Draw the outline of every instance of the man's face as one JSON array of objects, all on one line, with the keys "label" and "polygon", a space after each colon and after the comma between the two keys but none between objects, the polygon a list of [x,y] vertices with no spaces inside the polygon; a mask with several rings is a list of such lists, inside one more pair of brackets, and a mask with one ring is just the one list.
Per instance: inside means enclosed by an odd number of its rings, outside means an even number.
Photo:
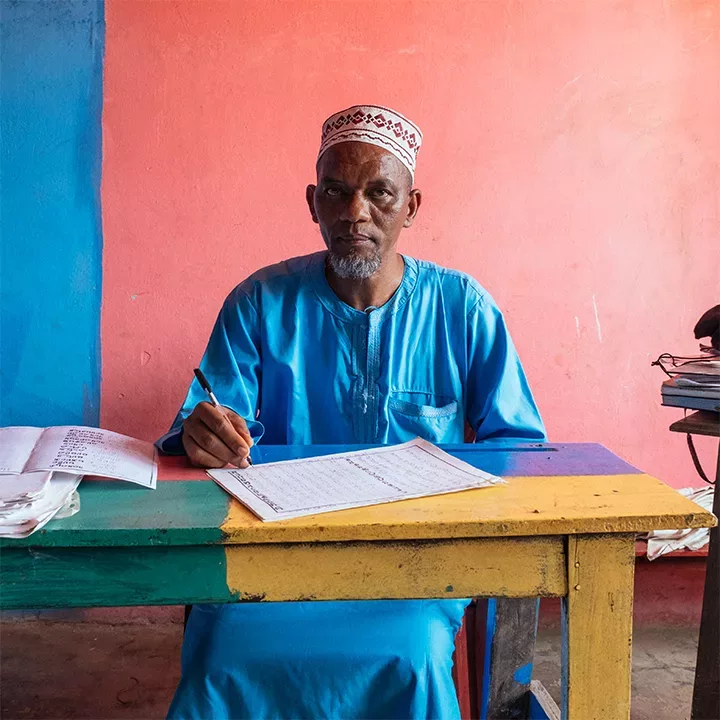
[{"label": "man's face", "polygon": [[344,142],[331,147],[324,153],[317,166],[317,186],[311,185],[307,187],[307,199],[313,219],[318,224],[329,252],[328,258],[332,269],[341,277],[359,279],[369,277],[377,271],[385,259],[393,254],[401,229],[411,225],[420,203],[419,191],[411,189],[411,174],[394,155],[374,145],[357,142]]}]

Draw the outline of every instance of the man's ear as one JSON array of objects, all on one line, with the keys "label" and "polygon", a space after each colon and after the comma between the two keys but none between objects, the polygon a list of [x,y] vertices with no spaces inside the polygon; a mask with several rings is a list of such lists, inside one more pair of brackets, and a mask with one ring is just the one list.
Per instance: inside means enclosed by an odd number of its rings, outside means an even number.
[{"label": "man's ear", "polygon": [[315,185],[309,184],[306,189],[306,199],[310,212],[311,216],[316,225],[319,221],[315,210],[314,201],[314,194],[316,189]]},{"label": "man's ear", "polygon": [[417,214],[422,201],[422,192],[418,189],[414,189],[409,192],[408,209],[408,213],[403,225],[406,229],[412,225]]}]

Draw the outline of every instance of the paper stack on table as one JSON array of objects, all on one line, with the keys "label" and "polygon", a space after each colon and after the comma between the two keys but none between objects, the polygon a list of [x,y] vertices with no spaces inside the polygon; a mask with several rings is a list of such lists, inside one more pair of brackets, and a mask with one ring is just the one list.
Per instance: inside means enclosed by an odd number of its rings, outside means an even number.
[{"label": "paper stack on table", "polygon": [[70,502],[83,476],[65,473],[34,472],[19,474],[0,474],[0,537],[19,538],[26,537],[41,528]]},{"label": "paper stack on table", "polygon": [[12,427],[0,428],[0,537],[24,537],[39,529],[61,510],[71,498],[84,475],[92,475],[128,481],[152,489],[156,488],[157,476],[156,451],[150,443],[98,428],[69,426],[48,428],[26,427]]},{"label": "paper stack on table", "polygon": [[671,377],[663,383],[661,390],[662,401],[663,405],[699,410],[720,411],[720,358],[716,359],[714,355],[695,362],[685,362],[675,366],[669,365],[659,360],[657,361]]}]

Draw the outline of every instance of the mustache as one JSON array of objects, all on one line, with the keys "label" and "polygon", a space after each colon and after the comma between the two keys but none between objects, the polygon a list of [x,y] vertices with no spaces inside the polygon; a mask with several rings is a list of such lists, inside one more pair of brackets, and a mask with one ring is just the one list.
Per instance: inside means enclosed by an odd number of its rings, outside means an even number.
[{"label": "mustache", "polygon": [[368,241],[377,244],[377,241],[372,237],[366,234],[362,233],[354,233],[350,232],[337,235],[333,238],[334,240],[345,241]]}]

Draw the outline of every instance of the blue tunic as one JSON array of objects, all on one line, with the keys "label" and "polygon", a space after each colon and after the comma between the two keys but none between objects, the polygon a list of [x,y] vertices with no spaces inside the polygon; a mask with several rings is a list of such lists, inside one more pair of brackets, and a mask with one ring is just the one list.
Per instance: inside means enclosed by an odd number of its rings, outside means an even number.
[{"label": "blue tunic", "polygon": [[[462,443],[468,425],[480,441],[544,441],[544,428],[501,313],[490,296],[470,276],[406,256],[403,280],[393,297],[382,307],[358,311],[339,300],[324,277],[324,251],[260,270],[234,289],[223,305],[200,365],[221,403],[245,418],[254,440],[269,444],[399,443],[419,436],[436,443]],[[467,600],[437,600],[196,606],[190,616],[183,647],[182,678],[169,713],[172,718],[429,717],[456,718],[459,714],[451,676],[452,645]],[[182,421],[206,395],[194,380],[170,432],[157,443],[166,452],[179,452]]]}]

